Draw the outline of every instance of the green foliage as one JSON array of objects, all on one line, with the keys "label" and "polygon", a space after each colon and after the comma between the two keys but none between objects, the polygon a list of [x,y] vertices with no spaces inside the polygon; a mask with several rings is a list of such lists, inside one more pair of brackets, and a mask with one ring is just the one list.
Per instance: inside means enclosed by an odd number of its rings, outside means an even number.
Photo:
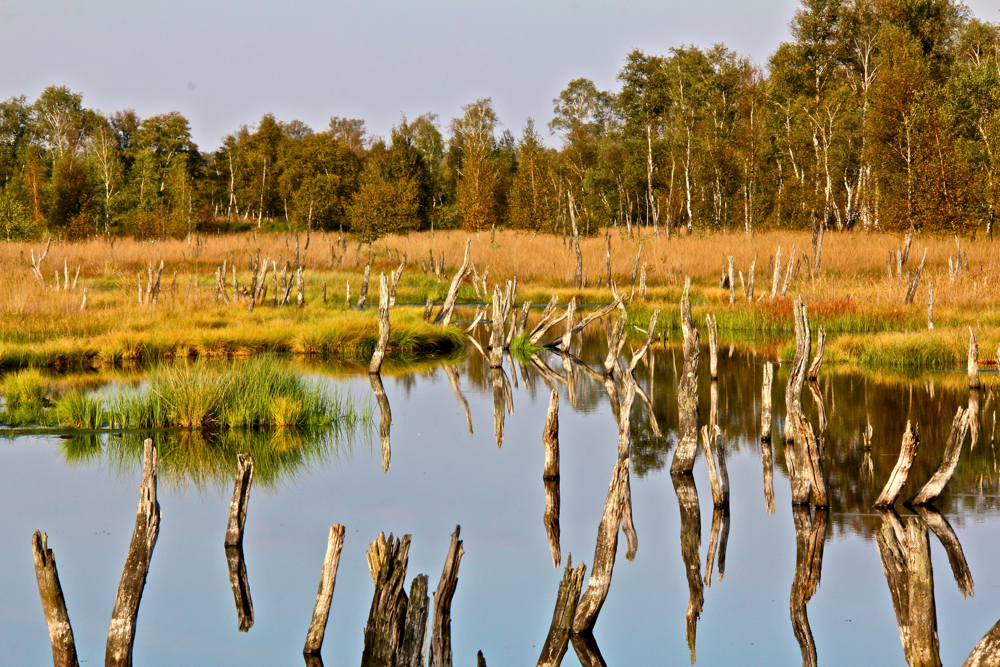
[{"label": "green foliage", "polygon": [[29,368],[8,374],[3,380],[3,392],[8,408],[22,406],[39,406],[43,404],[47,394],[48,380],[37,369]]},{"label": "green foliage", "polygon": [[81,391],[72,391],[63,395],[55,404],[55,419],[58,424],[65,427],[80,429],[95,429],[102,428],[107,422],[107,414],[103,403],[99,398],[87,395]]},{"label": "green foliage", "polygon": [[523,332],[512,340],[510,348],[511,355],[519,361],[527,361],[532,355],[537,354],[542,351],[542,347],[530,341],[530,337],[529,332]]},{"label": "green foliage", "polygon": [[23,241],[33,239],[37,234],[37,227],[31,219],[25,206],[7,190],[0,190],[0,236],[9,241]]}]

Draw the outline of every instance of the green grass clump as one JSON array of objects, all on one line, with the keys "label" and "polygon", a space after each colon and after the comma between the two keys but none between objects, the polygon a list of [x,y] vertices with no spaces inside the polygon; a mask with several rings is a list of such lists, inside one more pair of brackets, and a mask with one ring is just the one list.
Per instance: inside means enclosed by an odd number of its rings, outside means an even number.
[{"label": "green grass clump", "polygon": [[110,423],[120,428],[174,428],[220,430],[295,427],[301,428],[348,425],[364,419],[352,399],[330,391],[319,384],[307,381],[298,373],[269,355],[245,361],[220,364],[196,363],[164,366],[150,374],[145,390],[120,392],[109,400]]},{"label": "green grass clump", "polygon": [[107,413],[103,402],[98,398],[86,395],[83,391],[71,391],[62,396],[55,404],[55,418],[57,423],[62,426],[81,429],[97,429],[103,427],[107,422]]},{"label": "green grass clump", "polygon": [[8,408],[13,408],[21,406],[40,406],[44,403],[47,391],[48,381],[37,369],[30,368],[8,375],[3,382],[3,391]]},{"label": "green grass clump", "polygon": [[511,355],[520,361],[526,361],[533,355],[537,354],[543,350],[541,346],[531,342],[529,333],[526,330],[514,338],[511,343],[510,350]]}]

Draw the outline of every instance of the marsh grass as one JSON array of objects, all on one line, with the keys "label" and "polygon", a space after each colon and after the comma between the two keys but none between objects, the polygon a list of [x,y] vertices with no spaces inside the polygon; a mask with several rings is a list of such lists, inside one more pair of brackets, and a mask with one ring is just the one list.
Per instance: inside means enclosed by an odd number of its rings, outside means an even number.
[{"label": "marsh grass", "polygon": [[96,397],[88,395],[81,390],[73,390],[63,395],[56,401],[54,409],[55,413],[55,423],[68,428],[92,430],[102,428],[107,422],[107,412],[102,400]]},{"label": "marsh grass", "polygon": [[535,344],[531,342],[529,332],[525,331],[514,338],[511,343],[510,351],[512,356],[519,361],[527,362],[533,354],[537,354],[543,350],[542,346]]}]

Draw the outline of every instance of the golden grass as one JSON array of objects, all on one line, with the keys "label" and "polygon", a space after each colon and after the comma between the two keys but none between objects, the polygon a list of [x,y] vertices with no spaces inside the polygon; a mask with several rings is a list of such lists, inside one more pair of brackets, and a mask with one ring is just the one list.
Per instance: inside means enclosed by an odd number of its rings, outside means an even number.
[{"label": "golden grass", "polygon": [[[344,305],[345,283],[350,282],[352,301],[356,301],[369,249],[353,240],[339,246],[336,234],[313,233],[309,246],[287,234],[240,234],[182,240],[54,243],[42,265],[43,284],[31,272],[31,249],[37,258],[45,244],[0,243],[0,261],[6,269],[0,277],[0,366],[95,364],[178,356],[245,356],[265,351],[311,354],[346,360],[363,358],[375,340],[375,313],[354,311]],[[787,294],[803,296],[815,324],[833,332],[911,332],[905,337],[842,339],[831,345],[831,356],[878,365],[880,358],[955,343],[959,359],[967,342],[967,324],[980,331],[984,360],[1000,337],[1000,257],[986,240],[962,240],[970,271],[949,280],[947,259],[957,251],[953,237],[916,237],[904,272],[914,269],[927,247],[927,259],[914,304],[903,305],[908,279],[888,276],[885,260],[904,240],[888,233],[826,233],[820,270],[812,281],[803,263]],[[714,312],[724,333],[788,332],[792,324],[790,299],[770,300],[771,262],[779,246],[785,263],[795,245],[797,260],[812,249],[808,232],[774,231],[750,236],[729,232],[668,239],[645,233],[633,237],[611,230],[611,274],[621,290],[632,290],[631,275],[639,245],[647,267],[648,301],[634,300],[635,318],[654,308],[664,309],[660,320],[668,330],[677,327],[676,305],[685,276],[692,278],[695,317]],[[489,291],[496,282],[516,277],[520,285],[518,299],[542,303],[555,293],[563,304],[573,295],[582,303],[607,302],[611,293],[605,283],[607,242],[603,235],[580,241],[588,287],[574,288],[575,253],[560,236],[505,231],[472,235],[472,259],[480,279],[488,272]],[[378,273],[392,271],[405,256],[406,263],[393,316],[395,354],[416,358],[424,348],[433,353],[458,343],[456,337],[420,321],[421,304],[429,297],[440,303],[463,254],[467,233],[451,231],[386,237],[373,245],[370,305],[377,302]],[[232,265],[242,286],[250,279],[249,261],[258,253],[280,265],[304,266],[307,307],[272,308],[270,292],[265,305],[247,314],[245,304],[217,301],[214,292],[215,270],[227,261],[227,288],[232,292]],[[737,303],[729,305],[729,292],[718,287],[726,256],[733,255],[736,269],[748,275],[750,263],[757,257],[755,291],[765,299],[746,302],[737,277]],[[156,305],[137,304],[137,280],[162,259],[164,263],[162,292]],[[936,334],[925,334],[928,281],[934,281]],[[460,290],[460,301],[477,301],[476,291],[468,280]],[[430,256],[444,263],[443,280],[436,279]],[[64,289],[67,271],[71,284],[79,266],[77,289]],[[329,301],[323,305],[319,294],[325,282]],[[86,311],[80,311],[84,288],[88,290]]]}]

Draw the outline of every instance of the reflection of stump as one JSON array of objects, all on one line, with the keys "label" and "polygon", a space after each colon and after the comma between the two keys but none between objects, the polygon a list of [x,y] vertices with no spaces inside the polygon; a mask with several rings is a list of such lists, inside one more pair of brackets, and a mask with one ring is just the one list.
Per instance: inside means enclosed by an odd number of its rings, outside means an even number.
[{"label": "reflection of stump", "polygon": [[814,517],[807,506],[793,506],[793,518],[796,534],[796,567],[790,597],[790,614],[793,630],[801,650],[803,665],[814,667],[817,663],[817,653],[807,614],[806,606],[818,588],[820,580],[828,516],[828,510],[816,508]]},{"label": "reflection of stump", "polygon": [[543,471],[543,477],[545,490],[546,506],[543,519],[547,534],[554,567],[558,567],[561,561],[559,516],[560,508],[559,468],[558,413],[558,392],[553,389],[551,393],[545,428],[543,432],[543,443],[545,451],[545,461]]},{"label": "reflection of stump", "polygon": [[680,510],[680,540],[682,557],[685,567],[689,589],[689,597],[686,614],[686,634],[692,662],[696,659],[695,643],[697,622],[704,605],[704,586],[701,574],[700,554],[701,534],[701,518],[697,491],[693,477],[689,475],[673,475],[672,479]]},{"label": "reflection of stump", "polygon": [[238,618],[238,631],[247,633],[254,623],[254,613],[242,546],[226,546],[225,550],[229,572],[230,581],[233,592]]},{"label": "reflection of stump", "polygon": [[254,466],[252,457],[246,453],[240,453],[237,457],[237,467],[234,485],[234,492],[230,507],[228,524],[224,542],[225,546],[238,546],[242,545],[250,491],[252,483],[253,471]]},{"label": "reflection of stump", "polygon": [[933,580],[927,525],[919,518],[910,519],[904,528],[898,516],[891,510],[882,513],[883,525],[876,537],[884,574],[889,587],[902,645],[907,663],[914,667],[941,667],[939,652]]},{"label": "reflection of stump", "polygon": [[387,472],[390,466],[391,455],[390,438],[390,429],[392,421],[391,410],[380,375],[376,373],[374,374],[369,374],[370,384],[379,406],[380,414],[379,434],[381,443],[382,465],[383,472]]}]

